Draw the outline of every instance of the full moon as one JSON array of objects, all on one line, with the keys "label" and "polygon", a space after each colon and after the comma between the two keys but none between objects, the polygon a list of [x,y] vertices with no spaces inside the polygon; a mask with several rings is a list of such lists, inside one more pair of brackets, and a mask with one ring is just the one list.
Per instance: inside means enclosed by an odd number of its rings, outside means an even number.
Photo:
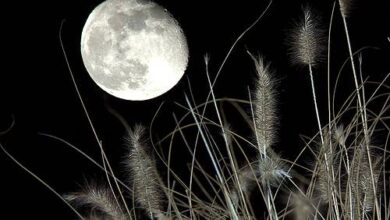
[{"label": "full moon", "polygon": [[101,89],[116,97],[127,100],[145,100],[154,98],[163,94],[176,85],[183,75],[188,63],[188,48],[185,36],[178,23],[167,10],[153,2],[146,0],[106,0],[95,8],[89,16],[82,31],[81,42],[81,53],[84,64],[90,76]]}]

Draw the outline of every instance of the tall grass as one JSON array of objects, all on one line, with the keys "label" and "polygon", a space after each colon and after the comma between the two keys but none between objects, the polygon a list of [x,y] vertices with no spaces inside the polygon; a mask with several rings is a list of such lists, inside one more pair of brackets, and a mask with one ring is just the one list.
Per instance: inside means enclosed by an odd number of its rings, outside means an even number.
[{"label": "tall grass", "polygon": [[[249,53],[248,59],[252,60],[257,74],[255,87],[248,93],[248,100],[242,100],[216,97],[208,69],[209,59],[205,57],[206,71],[210,93],[204,103],[196,104],[192,95],[185,95],[185,103],[176,103],[177,107],[187,112],[179,118],[174,115],[176,127],[156,145],[151,138],[153,134],[140,125],[128,126],[121,116],[116,115],[127,129],[126,144],[129,150],[124,158],[124,169],[127,174],[123,181],[113,171],[96,132],[94,134],[102,156],[102,163],[97,162],[76,147],[57,137],[47,134],[42,135],[65,143],[91,161],[105,173],[105,183],[99,185],[92,179],[80,192],[66,193],[62,198],[81,219],[274,219],[390,219],[389,175],[387,167],[388,152],[387,145],[390,136],[389,113],[390,88],[386,85],[389,72],[381,82],[364,82],[362,70],[357,68],[349,37],[346,18],[349,13],[350,1],[340,1],[338,5],[347,37],[348,55],[356,88],[336,111],[333,98],[329,95],[327,109],[318,109],[314,76],[315,68],[326,56],[326,32],[320,26],[320,18],[305,6],[301,18],[292,29],[289,36],[290,48],[285,49],[290,53],[292,62],[308,69],[314,106],[313,113],[316,117],[317,134],[307,139],[297,158],[284,158],[273,148],[277,145],[279,124],[277,82],[273,73],[278,69],[262,56],[256,56]],[[229,126],[223,115],[224,109],[219,107],[221,103],[231,103],[244,118],[252,134],[247,137]],[[170,153],[178,136],[192,158],[188,163],[188,176],[176,173]],[[259,18],[241,34],[231,48],[218,71],[218,75],[236,44],[259,20]],[[21,164],[0,145],[6,155],[44,184],[46,183]],[[86,114],[89,118],[87,109],[74,81],[80,99]],[[321,119],[320,111],[328,111],[328,120]],[[215,117],[206,115],[206,108],[214,109]],[[186,135],[187,129],[195,133],[194,141]],[[166,176],[157,168],[156,163],[166,168]],[[162,146],[168,148],[169,155],[163,155],[160,150]],[[304,154],[314,158],[310,163],[302,159]],[[198,153],[203,149],[208,158],[199,158]],[[328,74],[330,74],[330,58],[328,54]],[[328,84],[338,84],[333,82],[328,78]],[[328,41],[328,51],[332,49]],[[92,130],[94,126],[89,119]],[[331,32],[332,20],[329,25]]]}]

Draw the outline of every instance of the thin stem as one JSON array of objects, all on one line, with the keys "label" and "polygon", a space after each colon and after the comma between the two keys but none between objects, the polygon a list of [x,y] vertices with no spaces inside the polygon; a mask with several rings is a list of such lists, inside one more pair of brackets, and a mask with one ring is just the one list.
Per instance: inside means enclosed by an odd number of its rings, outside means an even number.
[{"label": "thin stem", "polygon": [[[360,94],[359,89],[359,85],[356,72],[353,56],[349,33],[345,15],[342,15],[342,18],[346,35],[347,42],[349,55],[350,57],[352,70],[354,78],[354,81],[356,89],[358,101],[359,109],[363,125],[364,137],[367,154],[369,165],[371,177],[371,181],[374,193],[376,195],[376,189],[374,177],[370,150],[369,149],[369,142],[368,135],[367,120],[365,111],[365,107],[363,108],[362,100]],[[377,214],[379,219],[381,219],[381,216],[380,209],[376,196],[375,197],[374,200],[375,203],[376,213]]]},{"label": "thin stem", "polygon": [[[317,100],[315,90],[314,79],[312,71],[312,67],[310,63],[309,66],[309,73],[311,81],[312,92],[313,98],[316,114],[317,122],[319,127],[319,131],[322,145],[324,145],[324,140],[320,118],[317,104]],[[332,197],[333,203],[335,210],[335,214],[336,212],[337,219],[341,219],[340,218],[338,211],[338,206],[336,201],[336,197],[333,190],[333,183],[335,178],[334,173],[334,171],[330,165],[328,160],[327,153],[324,153],[325,164],[328,175],[330,170],[331,174],[331,179],[332,183],[329,184],[332,186]]]},{"label": "thin stem", "polygon": [[[70,65],[66,51],[63,43],[62,36],[62,31],[65,20],[63,20],[60,27],[59,34],[59,38],[61,47],[66,64],[73,84],[85,115],[90,126],[94,137],[96,141],[97,142],[102,155],[103,161],[103,163],[106,162],[109,169],[109,172],[115,177],[114,173],[105,153],[102,145],[95,129],[84,102],[73,74],[72,67],[71,69]],[[129,216],[131,216],[130,212],[128,208],[125,200],[122,194],[123,193],[120,193],[120,196],[122,200],[124,206]],[[114,177],[114,182],[116,187],[118,191],[121,192],[121,187],[120,189],[118,182]],[[106,180],[109,181],[109,179]]]},{"label": "thin stem", "polygon": [[194,110],[191,105],[187,96],[186,94],[185,97],[185,98],[189,108],[198,128],[200,134],[203,140],[206,147],[206,149],[209,155],[217,175],[217,176],[222,188],[223,188],[224,194],[229,207],[230,207],[231,213],[234,220],[238,220],[238,217],[236,211],[232,208],[234,207],[228,195],[226,194],[227,190],[225,189],[224,182],[216,161],[211,150],[204,134],[200,124],[197,119],[195,115]]},{"label": "thin stem", "polygon": [[21,163],[15,158],[5,149],[1,143],[0,144],[0,148],[6,155],[9,158],[21,168],[37,180],[53,193],[70,208],[81,220],[85,220],[85,219],[71,204],[67,201],[55,190],[47,183],[31,171]]},{"label": "thin stem", "polygon": [[249,216],[249,212],[246,204],[244,195],[241,189],[241,185],[237,172],[237,170],[235,162],[233,158],[227,138],[226,134],[219,111],[215,97],[213,88],[211,82],[208,69],[208,60],[209,59],[205,58],[206,68],[206,74],[207,78],[210,88],[210,90],[213,102],[217,116],[219,124],[220,124],[225,144],[229,159],[231,163],[233,174],[238,186],[238,190],[243,203],[244,208],[247,213],[248,217]]},{"label": "thin stem", "polygon": [[[272,3],[272,0],[270,0],[268,4],[264,10],[257,19],[244,30],[236,39],[230,48],[220,66],[212,83],[212,88],[214,87],[221,72],[232,52],[240,40],[244,37],[246,33],[252,29],[261,19],[263,17],[270,7]],[[209,92],[206,98],[205,104],[206,103],[208,102],[211,95],[211,92]],[[206,111],[207,105],[205,105],[202,112],[202,116],[204,115]]]},{"label": "thin stem", "polygon": [[317,122],[319,129],[320,136],[321,140],[321,143],[324,144],[324,140],[322,131],[322,127],[321,125],[319,113],[317,104],[317,100],[315,90],[314,80],[312,71],[312,67],[310,63],[309,66],[309,71],[311,82],[312,92],[313,98],[316,114]]},{"label": "thin stem", "polygon": [[328,50],[327,75],[327,83],[328,89],[327,87],[328,93],[328,123],[329,131],[333,130],[332,129],[331,120],[331,99],[330,76],[330,60],[331,46],[330,44],[331,40],[331,36],[333,20],[335,7],[335,2],[334,2],[332,10],[329,24],[328,43],[328,47],[327,52]]}]

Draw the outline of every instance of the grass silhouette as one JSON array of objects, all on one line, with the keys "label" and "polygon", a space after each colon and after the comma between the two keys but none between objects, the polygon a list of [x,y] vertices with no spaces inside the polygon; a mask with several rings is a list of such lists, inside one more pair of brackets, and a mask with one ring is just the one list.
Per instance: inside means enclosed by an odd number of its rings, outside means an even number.
[{"label": "grass silhouette", "polygon": [[[238,41],[257,24],[270,5],[265,10],[234,42],[218,70],[214,81],[209,76],[209,57],[205,56],[207,82],[210,90],[204,103],[196,103],[192,93],[185,95],[185,103],[176,103],[177,107],[186,112],[179,118],[174,115],[176,127],[158,142],[154,141],[152,131],[141,125],[130,126],[121,116],[111,109],[112,114],[123,124],[127,131],[126,144],[128,150],[122,164],[125,173],[123,177],[116,174],[98,136],[74,77],[61,38],[61,44],[75,88],[101,154],[101,163],[67,141],[50,134],[40,133],[44,137],[64,143],[105,172],[104,182],[99,184],[97,180],[90,180],[77,192],[60,194],[16,159],[0,144],[0,148],[9,158],[43,184],[69,206],[76,216],[82,219],[272,219],[390,219],[389,175],[387,165],[388,154],[387,143],[390,136],[389,113],[390,88],[387,84],[389,73],[379,82],[366,81],[361,67],[362,61],[358,51],[353,52],[349,37],[347,17],[354,15],[348,11],[351,1],[341,1],[333,6],[327,40],[319,24],[319,17],[308,7],[303,7],[303,19],[295,24],[287,38],[290,43],[289,53],[293,63],[308,68],[311,81],[312,95],[318,130],[314,136],[304,138],[305,145],[295,159],[285,159],[274,148],[278,143],[279,116],[278,111],[278,86],[272,72],[278,68],[262,56],[256,56],[248,51],[248,59],[253,61],[254,70],[257,74],[255,86],[248,94],[248,100],[217,97],[214,91],[217,79]],[[350,63],[356,89],[345,99],[340,107],[335,108],[336,90],[331,97],[330,84],[338,84],[329,80],[330,70],[331,30],[335,8],[339,8],[347,38],[348,58],[343,64]],[[313,70],[324,59],[328,64],[328,109],[320,109],[317,104],[316,91]],[[229,126],[220,103],[232,103],[244,119],[252,135],[246,136]],[[191,156],[191,160],[187,162],[187,177],[175,171],[172,153],[176,138],[182,139],[181,143]],[[320,110],[329,112],[327,122],[324,126],[321,121]],[[309,155],[313,161],[304,160],[303,154]],[[162,146],[168,149],[168,156],[161,150]],[[187,135],[187,130],[192,130],[193,138]],[[386,138],[373,141],[377,136]],[[5,135],[12,128],[0,133]],[[208,157],[200,158],[200,154]],[[153,121],[148,127],[153,127]]]}]

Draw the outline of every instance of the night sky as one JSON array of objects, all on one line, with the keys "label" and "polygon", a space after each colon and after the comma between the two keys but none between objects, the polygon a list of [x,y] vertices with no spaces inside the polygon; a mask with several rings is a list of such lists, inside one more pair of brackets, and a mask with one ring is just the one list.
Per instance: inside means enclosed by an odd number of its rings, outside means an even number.
[{"label": "night sky", "polygon": [[[155,99],[139,102],[125,101],[108,95],[91,80],[83,65],[80,52],[80,38],[82,28],[89,14],[101,1],[95,0],[58,0],[52,1],[2,3],[2,10],[11,13],[2,23],[2,54],[5,59],[0,76],[0,130],[7,129],[14,117],[15,123],[11,131],[0,137],[0,143],[17,159],[61,194],[75,190],[87,179],[104,180],[103,174],[84,158],[64,144],[38,134],[45,133],[59,137],[78,147],[97,160],[101,160],[98,147],[73,85],[59,41],[60,22],[65,19],[62,34],[63,42],[74,76],[95,128],[118,175],[123,176],[121,161],[126,150],[124,143],[125,129],[107,109],[107,105],[125,118],[130,125],[138,123],[148,126],[161,103],[165,102],[152,128],[155,140],[165,136],[174,127],[173,113],[179,116],[186,112],[175,103],[185,104],[184,95],[189,93],[191,87],[197,104],[204,102],[209,89],[205,72],[204,57],[206,53],[210,56],[209,72],[212,80],[236,38],[261,14],[269,2],[264,0],[222,1],[192,0],[181,1],[171,0],[159,0],[155,1],[168,10],[180,24],[187,38],[190,56],[188,67],[182,80],[170,91]],[[311,95],[310,80],[306,68],[291,65],[287,54],[289,30],[297,19],[302,15],[301,8],[306,1],[291,0],[287,1],[275,0],[259,23],[243,37],[236,46],[223,69],[215,87],[216,96],[248,100],[248,88],[252,90],[254,85],[255,68],[246,50],[256,55],[261,54],[270,64],[278,83],[279,142],[275,148],[282,155],[292,159],[303,145],[299,135],[312,136],[316,131],[315,114]],[[27,216],[31,219],[70,219],[74,216],[67,206],[41,184],[0,152],[0,192],[2,216],[13,216],[5,219],[22,219]],[[372,47],[363,51],[363,72],[373,80],[380,80],[390,71],[390,42],[385,38],[389,36],[390,11],[383,5],[385,1],[378,0],[366,1],[361,0],[354,3],[349,21],[352,44],[354,51],[366,45]],[[348,54],[339,11],[335,10],[331,59],[333,80]],[[326,61],[314,69],[320,113],[324,122],[327,116],[326,89]],[[251,139],[247,128],[230,104],[226,104],[226,115],[234,130]],[[310,4],[322,18],[323,27],[327,31],[333,2],[314,0]],[[343,84],[338,91],[341,98],[353,90],[352,77],[347,64],[342,79]],[[250,112],[249,106],[242,106],[245,111]]]}]

